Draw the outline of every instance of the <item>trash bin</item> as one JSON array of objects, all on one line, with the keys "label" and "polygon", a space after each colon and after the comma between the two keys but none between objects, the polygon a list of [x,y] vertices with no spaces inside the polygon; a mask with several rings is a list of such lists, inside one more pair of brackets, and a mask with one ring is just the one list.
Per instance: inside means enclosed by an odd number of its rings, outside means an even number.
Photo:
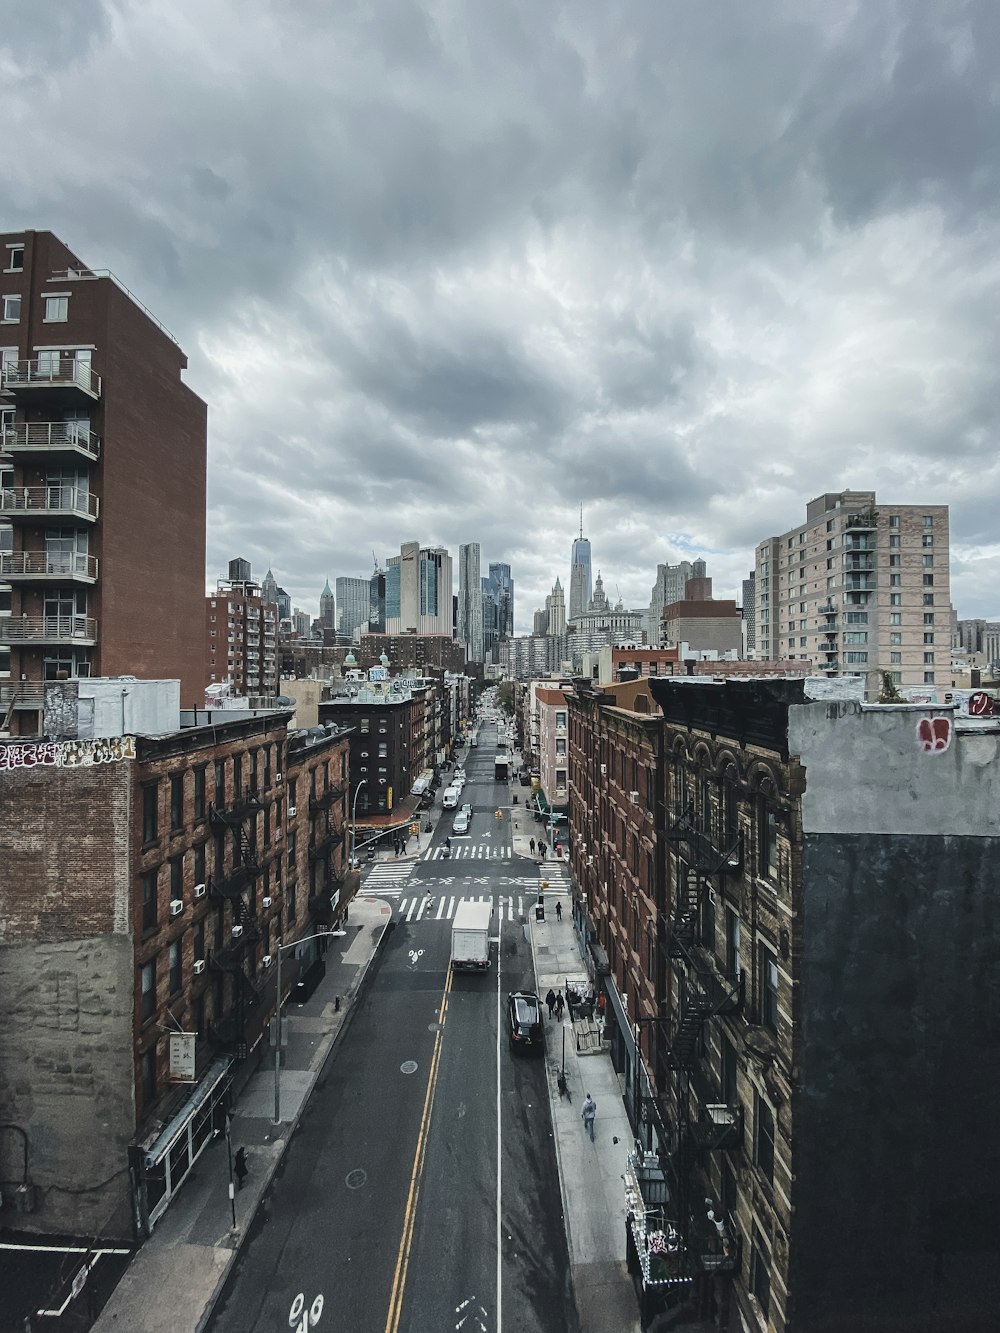
[{"label": "trash bin", "polygon": [[545,908],[543,903],[537,903],[535,909],[535,917],[536,921],[545,921]]}]

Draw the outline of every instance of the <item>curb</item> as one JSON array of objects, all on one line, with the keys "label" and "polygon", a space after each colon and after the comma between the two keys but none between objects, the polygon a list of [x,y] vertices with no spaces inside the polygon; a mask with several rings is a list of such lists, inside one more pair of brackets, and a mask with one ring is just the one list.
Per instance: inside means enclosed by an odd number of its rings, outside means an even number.
[{"label": "curb", "polygon": [[[243,1227],[205,1308],[194,1329],[194,1333],[203,1333],[212,1317],[255,1221],[257,1213],[284,1159],[316,1084],[323,1075],[343,1036],[353,1021],[357,1005],[350,1003],[339,1026],[330,1039],[329,1048],[312,1076],[297,1112],[288,1123],[288,1132],[280,1152],[273,1158],[256,1205]],[[390,909],[390,915],[384,922],[373,950],[360,974],[344,998],[351,1003],[361,994],[373,962],[378,954],[387,935],[394,927],[392,906],[381,899],[376,899]]]}]

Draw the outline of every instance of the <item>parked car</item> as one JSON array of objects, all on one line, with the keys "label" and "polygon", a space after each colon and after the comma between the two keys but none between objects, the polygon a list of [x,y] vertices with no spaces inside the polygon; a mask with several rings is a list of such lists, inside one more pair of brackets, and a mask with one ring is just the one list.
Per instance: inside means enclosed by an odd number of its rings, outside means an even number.
[{"label": "parked car", "polygon": [[473,813],[473,807],[471,803],[464,803],[461,807],[462,812],[466,814],[469,818],[471,820]]},{"label": "parked car", "polygon": [[469,830],[470,818],[464,809],[459,811],[454,820],[452,830],[453,834],[466,834]]},{"label": "parked car", "polygon": [[526,773],[521,773],[518,775],[519,783],[523,787],[530,787],[531,783],[530,775]]},{"label": "parked car", "polygon": [[520,1051],[542,1053],[544,1048],[544,1040],[541,1007],[537,994],[530,992],[516,992],[508,994],[507,1002],[508,1032],[509,1045],[512,1052]]}]

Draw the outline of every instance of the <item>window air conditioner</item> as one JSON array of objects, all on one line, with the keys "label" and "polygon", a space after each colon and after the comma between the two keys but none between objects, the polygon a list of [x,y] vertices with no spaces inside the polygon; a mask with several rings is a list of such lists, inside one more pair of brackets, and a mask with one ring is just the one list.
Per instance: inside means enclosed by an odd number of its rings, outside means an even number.
[{"label": "window air conditioner", "polygon": [[272,899],[269,895],[262,898],[262,905],[264,909],[269,909],[272,905]]},{"label": "window air conditioner", "polygon": [[262,957],[262,966],[266,968],[271,965],[272,959],[272,954],[267,954]]},{"label": "window air conditioner", "polygon": [[181,914],[183,910],[183,900],[179,899],[170,901],[170,916],[175,917]]},{"label": "window air conditioner", "polygon": [[194,976],[202,974],[205,970],[206,964],[204,959],[194,961],[192,968]]},{"label": "window air conditioner", "polygon": [[290,805],[287,812],[289,817],[295,817],[297,811],[295,806]]},{"label": "window air conditioner", "polygon": [[204,897],[206,893],[206,885],[202,883],[194,886],[193,895],[195,899],[200,899]]},{"label": "window air conditioner", "polygon": [[632,805],[637,805],[639,800],[639,791],[631,791],[629,794],[629,800]]},{"label": "window air conditioner", "polygon": [[594,858],[592,855],[588,855],[586,859],[587,866],[593,866],[594,862]]},{"label": "window air conditioner", "polygon": [[607,775],[607,765],[603,763],[600,766],[600,771],[602,775]]},{"label": "window air conditioner", "polygon": [[239,938],[243,933],[243,927],[240,925],[234,925],[231,930],[231,934],[234,939]]},{"label": "window air conditioner", "polygon": [[283,777],[282,773],[278,772],[275,776],[275,785],[279,784],[283,781]]}]

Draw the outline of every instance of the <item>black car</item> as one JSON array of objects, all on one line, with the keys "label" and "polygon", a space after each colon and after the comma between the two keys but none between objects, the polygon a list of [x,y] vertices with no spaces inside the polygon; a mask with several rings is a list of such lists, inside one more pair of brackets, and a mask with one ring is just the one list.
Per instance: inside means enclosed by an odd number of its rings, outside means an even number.
[{"label": "black car", "polygon": [[508,993],[507,1008],[509,1045],[512,1052],[521,1051],[542,1053],[544,1046],[543,1026],[540,1001],[536,994],[527,992]]}]

